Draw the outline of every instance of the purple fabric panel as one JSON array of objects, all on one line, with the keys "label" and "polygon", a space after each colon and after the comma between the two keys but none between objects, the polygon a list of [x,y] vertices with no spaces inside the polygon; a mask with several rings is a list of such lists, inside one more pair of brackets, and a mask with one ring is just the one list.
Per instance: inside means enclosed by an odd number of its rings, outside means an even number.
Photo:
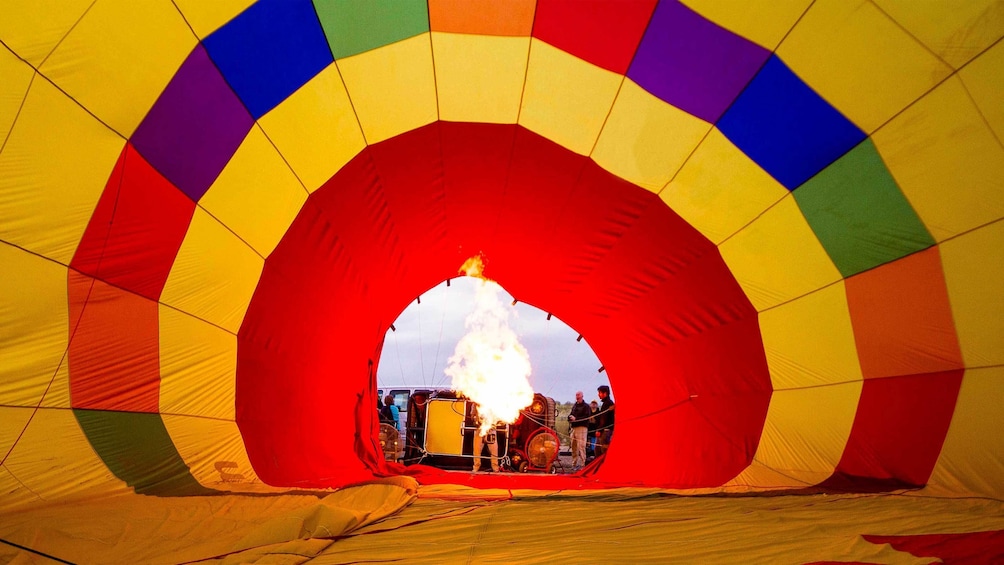
[{"label": "purple fabric panel", "polygon": [[198,201],[212,184],[234,153],[253,124],[253,119],[212,62],[204,48],[199,44],[184,62],[133,135],[132,143],[150,164],[194,201]]},{"label": "purple fabric panel", "polygon": [[662,0],[656,9],[629,69],[628,77],[657,97],[691,114],[713,123],[720,117],[769,57],[769,51],[709,21],[678,2]]}]

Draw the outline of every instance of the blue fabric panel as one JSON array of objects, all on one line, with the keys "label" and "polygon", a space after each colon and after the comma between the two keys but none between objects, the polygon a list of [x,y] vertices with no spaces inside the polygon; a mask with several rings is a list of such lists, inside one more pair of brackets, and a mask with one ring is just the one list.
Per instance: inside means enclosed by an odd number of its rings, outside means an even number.
[{"label": "blue fabric panel", "polygon": [[280,103],[333,61],[332,55],[313,6],[310,0],[261,0],[205,39],[204,43],[211,57],[256,120]]},{"label": "blue fabric panel", "polygon": [[801,80],[775,55],[771,58],[718,122],[717,127],[740,149],[787,188],[792,191],[862,141],[867,136]]}]

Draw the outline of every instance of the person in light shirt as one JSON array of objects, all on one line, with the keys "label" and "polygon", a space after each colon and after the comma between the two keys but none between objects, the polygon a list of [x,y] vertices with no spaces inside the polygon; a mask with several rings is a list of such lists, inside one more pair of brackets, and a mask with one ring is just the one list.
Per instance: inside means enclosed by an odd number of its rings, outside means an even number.
[{"label": "person in light shirt", "polygon": [[585,403],[582,391],[577,391],[575,395],[576,400],[572,407],[568,418],[571,426],[571,448],[573,456],[573,471],[579,471],[585,463],[587,434],[591,415],[589,405]]}]

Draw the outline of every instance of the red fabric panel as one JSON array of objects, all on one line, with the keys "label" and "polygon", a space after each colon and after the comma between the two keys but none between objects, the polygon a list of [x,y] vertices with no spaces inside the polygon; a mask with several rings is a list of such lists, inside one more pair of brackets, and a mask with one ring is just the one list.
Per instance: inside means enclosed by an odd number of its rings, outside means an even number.
[{"label": "red fabric panel", "polygon": [[834,474],[823,486],[858,491],[924,485],[928,480],[940,453],[954,410],[964,371],[959,370],[908,376],[865,380],[852,430],[843,454]]},{"label": "red fabric panel", "polygon": [[194,203],[149,165],[131,144],[127,144],[123,151],[95,209],[71,263],[72,268],[153,300],[158,300],[178,251],[184,238],[195,207]]},{"label": "red fabric panel", "polygon": [[494,239],[500,216],[501,205],[506,193],[507,172],[512,158],[513,142],[516,128],[509,126],[496,126],[484,127],[479,124],[445,123],[441,124],[442,155],[444,171],[445,213],[449,220],[447,240],[456,242],[459,253],[459,262],[479,253],[495,243]]},{"label": "red fabric panel", "polygon": [[261,479],[268,484],[311,487],[351,483],[371,476],[356,454],[357,410],[375,411],[375,403],[366,402],[371,386],[363,376],[369,374],[368,360],[382,337],[376,332],[381,321],[376,312],[369,316],[368,284],[381,285],[382,271],[361,271],[363,265],[375,270],[377,260],[387,256],[377,247],[369,253],[353,253],[352,246],[362,244],[356,232],[369,223],[367,216],[374,209],[365,205],[367,195],[373,196],[376,179],[369,155],[360,155],[337,174],[323,195],[351,211],[334,221],[320,205],[322,198],[309,198],[279,245],[269,257],[239,335],[236,398],[236,416],[253,466]]},{"label": "red fabric panel", "polygon": [[[542,279],[556,286],[555,265],[570,253],[570,243],[566,237],[558,237],[557,227],[583,169],[589,161],[586,157],[567,151],[555,151],[551,142],[523,128],[515,128],[513,154],[504,196],[501,203],[495,240],[497,244],[487,258],[486,272],[488,277],[494,277],[495,265],[523,265],[518,269],[509,269],[505,277],[507,291],[524,302],[559,315],[562,320],[576,328],[582,322],[571,318],[576,305],[568,288],[555,289],[547,304],[536,302],[532,295]],[[516,246],[504,242],[518,242]]]},{"label": "red fabric panel", "polygon": [[893,536],[867,535],[861,536],[867,541],[877,545],[888,544],[899,551],[907,552],[917,557],[938,557],[944,564],[961,565],[985,565],[1004,563],[1004,530],[971,533],[926,534],[909,536]]},{"label": "red fabric panel", "polygon": [[866,379],[880,377],[953,370],[964,367],[953,319],[938,249],[936,246],[846,279],[845,285],[854,333],[863,374]]},{"label": "red fabric panel", "polygon": [[533,26],[533,36],[577,57],[618,74],[626,73],[658,0],[539,0]]},{"label": "red fabric panel", "polygon": [[[238,338],[237,418],[255,469],[266,482],[283,485],[338,486],[387,470],[369,437],[373,435],[372,373],[388,326],[412,299],[456,272],[463,260],[480,251],[487,259],[486,272],[520,299],[554,313],[585,334],[606,365],[618,404],[618,430],[608,459],[589,485],[711,486],[721,484],[742,470],[754,454],[769,400],[770,384],[755,313],[714,247],[651,193],[606,173],[595,164],[517,126],[439,122],[367,148],[312,196],[267,262]],[[638,468],[632,454],[648,446],[653,424],[670,422],[684,437],[653,467]],[[677,401],[680,391],[699,396],[655,419],[651,414]],[[652,308],[669,308],[654,317]]]},{"label": "red fabric panel", "polygon": [[71,406],[77,408],[157,413],[159,409],[159,352],[158,303],[94,279],[69,269],[68,278],[70,321],[69,363]]},{"label": "red fabric panel", "polygon": [[833,475],[824,485],[834,488],[853,490],[882,490],[926,483],[939,454],[950,423],[961,382],[963,364],[937,247],[933,247],[846,279],[845,285],[855,338],[863,373],[865,378],[854,424],[843,455]]}]

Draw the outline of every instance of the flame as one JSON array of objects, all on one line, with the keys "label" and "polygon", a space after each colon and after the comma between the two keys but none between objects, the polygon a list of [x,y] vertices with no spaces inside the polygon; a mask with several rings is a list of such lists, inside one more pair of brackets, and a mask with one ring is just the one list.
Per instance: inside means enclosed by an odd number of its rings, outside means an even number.
[{"label": "flame", "polygon": [[481,255],[477,255],[469,258],[464,262],[458,271],[458,273],[484,280],[490,280],[483,276],[484,267],[484,263]]},{"label": "flame", "polygon": [[466,334],[460,339],[444,373],[452,379],[452,388],[477,403],[480,422],[479,433],[484,436],[497,423],[514,423],[520,411],[532,403],[534,394],[528,380],[531,373],[529,355],[508,323],[509,312],[500,297],[502,287],[483,275],[483,261],[480,255],[466,260],[459,272],[482,280],[476,290],[474,311],[465,318]]}]

